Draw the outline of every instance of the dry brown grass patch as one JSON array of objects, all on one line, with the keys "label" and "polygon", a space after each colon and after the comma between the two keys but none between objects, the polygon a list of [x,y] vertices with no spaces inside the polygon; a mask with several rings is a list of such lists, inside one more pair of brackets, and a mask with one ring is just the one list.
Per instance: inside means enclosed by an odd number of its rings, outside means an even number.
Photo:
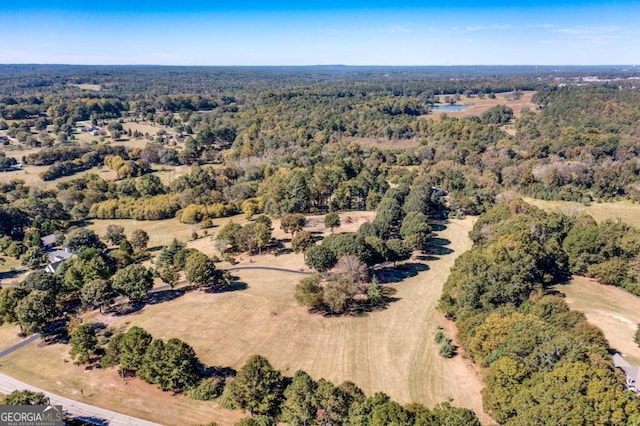
[{"label": "dry brown grass patch", "polygon": [[11,376],[37,387],[78,401],[167,425],[206,424],[214,421],[221,425],[231,426],[243,416],[242,412],[223,409],[213,402],[195,401],[183,395],[174,395],[169,392],[163,392],[154,385],[147,384],[137,379],[129,379],[124,383],[115,369],[95,369],[90,371],[81,366],[74,366],[68,355],[69,346],[60,344],[45,345],[35,342],[22,349],[2,359],[3,371]]},{"label": "dry brown grass patch", "polygon": [[570,308],[585,313],[589,322],[599,327],[604,333],[612,348],[632,358],[640,361],[640,349],[634,341],[634,335],[640,320],[640,298],[632,295],[622,289],[612,286],[601,285],[592,279],[575,275],[567,285],[556,285],[555,289],[567,296],[566,301]]},{"label": "dry brown grass patch", "polygon": [[[455,253],[428,262],[429,269],[392,286],[398,290],[388,308],[359,317],[326,318],[309,312],[294,301],[294,289],[301,276],[279,272],[247,270],[232,273],[247,286],[244,290],[215,294],[192,292],[170,302],[146,307],[134,316],[123,317],[121,321],[141,326],[156,336],[166,338],[177,336],[191,344],[204,362],[211,365],[240,368],[248,357],[257,353],[267,357],[275,367],[290,375],[301,368],[317,379],[323,377],[338,383],[351,379],[368,394],[383,390],[402,403],[421,402],[430,406],[450,398],[458,405],[474,409],[486,423],[489,419],[482,411],[480,392],[482,384],[471,363],[459,356],[450,360],[440,357],[433,336],[438,325],[444,326],[451,337],[455,337],[455,326],[446,321],[435,309],[444,283],[456,257],[472,246],[467,234],[473,223],[473,218],[462,221],[452,221],[440,236],[451,241],[450,247]],[[252,257],[253,265],[270,265],[295,269],[301,264],[302,255],[291,254],[282,256],[265,255]]]}]

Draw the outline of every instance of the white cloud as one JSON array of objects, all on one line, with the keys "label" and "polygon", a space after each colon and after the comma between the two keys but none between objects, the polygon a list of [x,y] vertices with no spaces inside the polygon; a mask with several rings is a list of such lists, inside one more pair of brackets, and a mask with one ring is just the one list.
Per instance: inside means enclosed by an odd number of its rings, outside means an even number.
[{"label": "white cloud", "polygon": [[491,25],[482,25],[468,26],[466,27],[466,31],[471,32],[481,31],[496,30],[507,30],[512,28],[513,27],[509,24],[495,24]]},{"label": "white cloud", "polygon": [[394,25],[392,26],[381,30],[384,32],[395,33],[410,33],[411,31],[412,30],[407,27],[402,25]]}]

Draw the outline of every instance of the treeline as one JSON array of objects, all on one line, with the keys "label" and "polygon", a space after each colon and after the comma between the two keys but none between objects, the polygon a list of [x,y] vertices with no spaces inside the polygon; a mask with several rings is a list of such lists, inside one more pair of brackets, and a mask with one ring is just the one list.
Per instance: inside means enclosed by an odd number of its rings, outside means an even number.
[{"label": "treeline", "polygon": [[93,204],[89,212],[89,217],[101,219],[121,219],[152,220],[161,220],[175,217],[176,213],[180,209],[180,205],[178,201],[178,195],[174,194],[162,194],[141,199],[137,198],[124,196],[116,199],[112,199]]},{"label": "treeline", "polygon": [[[640,401],[630,392],[626,391],[612,364],[607,342],[600,330],[589,324],[583,314],[570,311],[563,300],[546,294],[546,289],[564,277],[580,256],[571,236],[580,232],[581,223],[557,213],[546,213],[515,199],[508,205],[496,205],[480,217],[474,226],[471,236],[475,243],[473,249],[459,257],[445,285],[439,307],[447,316],[456,320],[460,343],[466,353],[478,364],[487,368],[486,387],[482,392],[485,409],[501,424],[551,424],[564,425],[587,424],[637,424],[640,420]],[[570,248],[569,255],[563,248]]]},{"label": "treeline", "polygon": [[599,224],[589,216],[582,216],[577,218],[574,225],[563,242],[563,247],[568,257],[568,267],[571,273],[593,277],[603,284],[619,286],[633,294],[640,297],[640,231],[621,222],[616,222],[609,220]]},{"label": "treeline", "polygon": [[117,366],[123,378],[135,376],[166,391],[182,392],[194,399],[218,401],[225,408],[248,410],[252,416],[239,421],[240,425],[275,425],[280,421],[290,425],[311,424],[397,425],[402,426],[418,425],[425,426],[433,425],[468,426],[481,425],[473,411],[452,406],[448,403],[440,403],[430,410],[419,404],[400,405],[385,394],[380,392],[368,398],[354,383],[346,381],[338,386],[324,379],[316,381],[303,371],[296,372],[293,378],[284,377],[280,371],[274,369],[264,357],[257,355],[250,357],[242,368],[232,374],[223,374],[223,370],[202,365],[191,346],[177,338],[167,340],[155,339],[142,328],[134,326],[125,333],[119,333],[111,336],[105,349],[98,348],[96,332],[88,323],[77,327],[71,334],[71,353],[73,357],[84,362],[98,362],[104,368]]}]

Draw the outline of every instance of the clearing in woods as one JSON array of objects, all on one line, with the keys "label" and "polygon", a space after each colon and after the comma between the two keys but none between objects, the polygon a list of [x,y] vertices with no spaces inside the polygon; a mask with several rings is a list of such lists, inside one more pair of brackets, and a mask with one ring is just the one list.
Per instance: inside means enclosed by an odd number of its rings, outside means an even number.
[{"label": "clearing in woods", "polygon": [[557,211],[565,214],[572,215],[587,214],[593,217],[596,221],[601,222],[610,219],[615,220],[620,219],[622,222],[640,229],[640,205],[627,200],[623,201],[612,202],[594,203],[587,205],[581,203],[569,201],[549,201],[536,199],[528,197],[522,197],[526,202],[547,211]]},{"label": "clearing in woods", "polygon": [[[640,320],[640,298],[614,286],[602,285],[592,279],[580,276],[574,276],[568,284],[556,285],[556,290],[566,295],[566,301],[570,308],[585,313],[589,322],[599,327],[603,332],[612,348],[622,353],[633,362],[640,364],[640,349],[634,341],[634,335]],[[597,203],[586,205],[577,202],[563,201],[546,201],[525,197],[526,202],[548,211],[556,211],[570,215],[587,214],[599,222],[609,219],[615,220],[619,219],[632,226],[640,228],[640,205],[627,201]]]},{"label": "clearing in woods", "polygon": [[565,300],[571,309],[584,312],[589,322],[599,327],[604,333],[611,347],[640,364],[640,349],[634,341],[634,335],[640,322],[640,298],[633,295],[617,287],[602,285],[592,279],[580,276],[574,276],[568,284],[555,285],[555,289],[566,296]]},{"label": "clearing in woods", "polygon": [[[525,91],[519,99],[515,100],[508,97],[514,95],[511,93],[504,93],[496,94],[496,99],[491,99],[487,97],[480,98],[476,96],[469,98],[462,96],[460,101],[456,102],[456,105],[464,105],[466,109],[455,111],[442,111],[434,110],[429,114],[420,117],[425,118],[439,119],[441,113],[446,113],[450,117],[464,117],[473,115],[480,116],[490,108],[500,104],[504,104],[513,110],[516,119],[520,117],[522,109],[526,107],[534,111],[536,110],[535,104],[531,101],[536,92],[534,91]],[[441,95],[441,103],[446,95]]]},{"label": "clearing in woods", "polygon": [[[438,326],[443,326],[447,335],[454,337],[456,327],[435,310],[442,287],[456,258],[472,246],[467,235],[474,222],[472,218],[452,221],[437,236],[447,242],[443,250],[451,253],[433,257],[427,263],[415,262],[405,265],[404,270],[410,277],[390,286],[398,290],[387,309],[358,317],[342,317],[328,318],[309,313],[294,300],[294,289],[301,276],[270,271],[237,271],[232,273],[246,289],[216,294],[192,292],[169,302],[147,306],[133,316],[103,318],[116,327],[139,325],[161,338],[179,337],[193,346],[202,361],[211,365],[240,368],[248,357],[256,353],[267,357],[276,368],[291,376],[298,369],[305,370],[317,379],[323,377],[337,383],[351,379],[368,394],[383,390],[402,403],[421,402],[431,406],[451,398],[454,404],[473,409],[486,424],[491,420],[482,411],[480,392],[483,385],[471,362],[459,356],[449,360],[441,358],[433,338]],[[303,256],[291,254],[277,257],[279,266],[298,268],[299,262],[287,262],[286,258]],[[254,256],[255,265],[263,264],[259,256]]]}]

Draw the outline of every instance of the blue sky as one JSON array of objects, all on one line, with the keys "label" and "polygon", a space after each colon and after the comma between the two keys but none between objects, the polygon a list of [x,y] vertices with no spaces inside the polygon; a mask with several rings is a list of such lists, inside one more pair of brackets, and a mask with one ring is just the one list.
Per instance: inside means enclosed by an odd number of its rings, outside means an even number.
[{"label": "blue sky", "polygon": [[131,1],[108,0],[80,1],[76,0],[22,1],[3,0],[0,6],[0,63],[137,64],[190,65],[305,65],[328,64],[364,65],[574,64],[579,65],[604,64],[640,64],[640,1],[593,1],[585,0],[543,1],[477,1],[461,0],[453,2],[414,1],[266,1],[145,0]]}]

